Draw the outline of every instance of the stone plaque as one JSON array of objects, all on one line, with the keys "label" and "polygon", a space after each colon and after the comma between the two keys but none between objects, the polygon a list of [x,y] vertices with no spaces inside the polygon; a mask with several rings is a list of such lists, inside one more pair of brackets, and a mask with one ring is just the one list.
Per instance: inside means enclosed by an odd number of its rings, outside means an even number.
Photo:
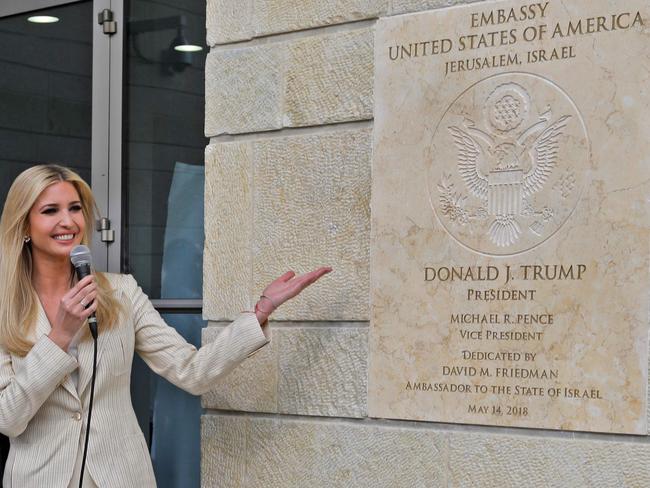
[{"label": "stone plaque", "polygon": [[637,434],[646,434],[648,349],[650,184],[650,6],[646,0],[615,2],[604,0],[545,1],[541,2],[483,2],[441,10],[382,19],[377,24],[375,46],[375,109],[372,204],[369,411],[375,417]]}]

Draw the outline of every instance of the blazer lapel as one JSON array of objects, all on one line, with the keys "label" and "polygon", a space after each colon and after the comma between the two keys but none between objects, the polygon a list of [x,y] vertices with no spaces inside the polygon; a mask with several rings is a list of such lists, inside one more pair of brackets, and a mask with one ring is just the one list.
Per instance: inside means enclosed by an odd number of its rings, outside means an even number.
[{"label": "blazer lapel", "polygon": [[[43,307],[39,300],[38,302],[38,310],[36,327],[35,334],[35,339],[38,340],[42,337],[49,334],[51,331],[51,326]],[[78,393],[69,374],[67,375],[62,383],[62,386],[75,397],[78,398]]]},{"label": "blazer lapel", "polygon": [[[94,347],[93,340],[89,340],[87,339],[78,345],[79,356],[78,360],[80,365],[78,391],[80,396],[88,385],[92,377]],[[97,369],[99,372],[99,366],[102,355],[106,347],[107,342],[110,336],[111,330],[109,329],[102,330],[100,325],[98,336],[97,359]]]}]

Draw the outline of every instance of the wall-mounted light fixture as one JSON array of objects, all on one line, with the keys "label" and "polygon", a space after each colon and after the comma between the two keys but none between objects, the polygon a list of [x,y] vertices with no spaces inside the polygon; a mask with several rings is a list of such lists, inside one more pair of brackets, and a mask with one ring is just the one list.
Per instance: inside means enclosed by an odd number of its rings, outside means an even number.
[{"label": "wall-mounted light fixture", "polygon": [[46,15],[34,15],[36,16],[31,16],[27,18],[27,21],[32,23],[43,24],[55,23],[59,21],[60,20],[58,17]]},{"label": "wall-mounted light fixture", "polygon": [[183,45],[178,45],[174,46],[174,50],[181,52],[198,52],[204,50],[201,46],[189,44],[181,44]]},{"label": "wall-mounted light fixture", "polygon": [[[199,45],[189,43],[185,35],[185,31],[187,23],[186,19],[183,15],[177,16],[146,20],[131,21],[128,25],[129,32],[133,41],[133,48],[137,55],[143,60],[150,63],[162,62],[162,69],[164,74],[173,74],[173,72],[182,72],[192,64],[192,53],[198,52],[204,49]],[[139,43],[139,34],[157,31],[166,30],[169,29],[176,29],[176,35],[170,44],[168,48],[161,51],[160,60],[153,60],[143,55]]]}]

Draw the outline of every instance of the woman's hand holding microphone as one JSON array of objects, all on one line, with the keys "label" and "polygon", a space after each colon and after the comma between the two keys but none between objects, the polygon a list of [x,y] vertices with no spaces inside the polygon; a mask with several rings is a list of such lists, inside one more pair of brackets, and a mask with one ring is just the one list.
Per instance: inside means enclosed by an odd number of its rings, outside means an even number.
[{"label": "woman's hand holding microphone", "polygon": [[57,312],[51,325],[52,329],[49,335],[50,339],[66,352],[73,338],[85,323],[89,316],[97,310],[97,303],[95,300],[97,296],[97,286],[94,275],[87,276],[73,286],[60,300]]}]

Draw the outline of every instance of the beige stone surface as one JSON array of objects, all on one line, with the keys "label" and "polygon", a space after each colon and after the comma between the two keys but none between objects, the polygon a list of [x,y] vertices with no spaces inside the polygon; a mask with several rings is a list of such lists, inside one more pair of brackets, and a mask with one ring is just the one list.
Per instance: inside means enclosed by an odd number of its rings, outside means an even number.
[{"label": "beige stone surface", "polygon": [[224,134],[269,130],[282,128],[282,114],[284,75],[284,67],[286,63],[286,50],[283,44],[279,43],[269,46],[238,47],[230,50],[211,50],[206,59],[206,86],[205,131],[206,137]]},{"label": "beige stone surface", "polygon": [[[202,407],[213,409],[305,415],[344,417],[365,417],[367,410],[367,373],[368,341],[367,326],[343,322],[334,327],[325,326],[285,327],[272,322],[272,338],[271,343],[232,371],[215,389],[202,397]],[[203,332],[203,344],[213,340],[222,329],[222,325],[207,327]]]},{"label": "beige stone surface", "polygon": [[[246,467],[245,460],[248,454],[245,442],[249,431],[249,426],[247,422],[235,421],[227,421],[228,417],[220,417],[202,416],[201,423],[201,487],[214,487],[245,488]],[[216,423],[215,419],[223,420]]]},{"label": "beige stone surface", "polygon": [[[202,396],[202,408],[212,408],[227,410],[274,413],[278,411],[278,348],[281,343],[278,336],[278,331],[272,330],[272,341],[245,361],[220,381],[216,388]],[[223,325],[206,327],[202,333],[202,343],[206,344],[214,340],[223,329]]]},{"label": "beige stone surface", "polygon": [[368,311],[368,254],[369,250],[370,130],[356,129],[321,134],[259,140],[254,143],[254,168],[255,196],[253,222],[255,233],[251,245],[253,256],[253,294],[258,295],[267,284],[289,269],[302,274],[320,266],[332,265],[334,271],[274,312],[274,320],[366,320]]},{"label": "beige stone surface", "polygon": [[368,119],[372,119],[373,29],[363,29],[330,35],[310,37],[290,44],[289,48],[286,84],[284,122],[285,126],[300,126]]},{"label": "beige stone surface", "polygon": [[250,291],[252,260],[250,246],[253,231],[252,222],[253,199],[251,147],[249,143],[221,143],[209,145],[206,149],[205,204],[205,238],[203,264],[203,317],[214,320],[233,318],[241,311],[250,309]]},{"label": "beige stone surface", "polygon": [[207,11],[208,45],[229,43],[272,34],[297,31],[317,27],[375,18],[387,11],[389,0],[338,0],[323,2],[316,0],[245,0],[241,2],[234,2],[226,0],[208,0]]},{"label": "beige stone surface", "polygon": [[340,327],[290,329],[277,331],[276,337],[279,344],[279,387],[278,400],[280,413],[340,417],[365,417],[367,413],[367,379],[368,331],[364,328],[345,328]]},{"label": "beige stone surface", "polygon": [[376,18],[387,14],[392,15],[442,8],[462,4],[478,2],[486,0],[337,0],[325,2],[314,0],[242,0],[235,3],[228,0],[207,0],[207,41],[209,46],[243,41],[258,37],[319,27]]},{"label": "beige stone surface", "polygon": [[264,131],[288,127],[298,127],[372,119],[372,29],[364,28],[269,43],[265,45],[212,50],[208,55],[206,65],[206,113],[205,132],[207,137],[225,134],[235,134]]},{"label": "beige stone surface", "polygon": [[275,320],[368,320],[368,310],[370,209],[370,130],[356,129],[313,135],[263,139],[242,143],[214,143],[209,146],[206,180],[206,239],[204,261],[204,316],[211,320],[234,319],[241,310],[249,309],[267,284],[290,269],[302,274],[319,266],[333,265],[334,271],[273,314]]},{"label": "beige stone surface", "polygon": [[[643,488],[650,485],[650,447],[647,443],[604,440],[577,440],[547,436],[531,436],[496,433],[492,435],[426,428],[413,424],[401,427],[383,425],[373,421],[349,422],[297,420],[286,417],[272,419],[252,417],[209,415],[202,418],[202,449],[204,453],[202,487],[227,486],[301,488],[305,486],[350,488],[357,487],[419,487],[446,486],[452,487],[557,488]],[[243,472],[233,469],[230,457],[233,452],[239,453]],[[218,478],[215,468],[223,464],[231,470]]]},{"label": "beige stone surface", "polygon": [[[416,429],[399,429],[352,423],[295,421],[287,418],[265,419],[250,417],[207,415],[203,417],[202,447],[205,452],[208,448],[213,456],[204,456],[204,462],[217,466],[223,461],[218,447],[224,440],[227,446],[223,460],[228,464],[230,452],[240,452],[245,471],[243,477],[233,470],[233,480],[227,477],[217,478],[212,470],[203,470],[202,487],[244,486],[248,488],[265,487],[301,488],[305,487],[352,488],[385,487],[419,487],[444,486],[444,463],[440,452],[444,439]],[[233,438],[223,439],[220,432],[227,436],[233,429],[230,424],[237,424],[237,447],[233,446]]]},{"label": "beige stone surface", "polygon": [[[559,429],[645,434],[647,397],[650,181],[648,125],[650,63],[646,43],[650,10],[646,1],[634,0],[622,6],[605,0],[542,3],[525,12],[537,17],[498,23],[498,12],[520,7],[520,2],[489,2],[379,20],[375,42],[375,124],[373,144],[371,333],[370,346],[369,408],[370,416]],[[491,25],[471,27],[492,12],[495,17]],[[603,31],[613,17],[619,24],[615,32]],[[532,32],[542,32],[543,40],[525,41]],[[637,10],[642,20],[632,26]],[[501,29],[504,35],[486,34]]]},{"label": "beige stone surface", "polygon": [[387,11],[388,5],[388,0],[334,0],[326,2],[315,0],[255,0],[255,22],[257,35],[266,35],[274,33],[296,31],[321,26],[374,18]]},{"label": "beige stone surface", "polygon": [[419,12],[432,9],[440,9],[452,6],[465,4],[482,2],[487,0],[391,0],[391,14],[402,14],[406,13]]},{"label": "beige stone surface", "polygon": [[476,486],[567,488],[597,487],[602,488],[640,488],[650,485],[650,465],[647,461],[650,451],[650,446],[646,443],[580,440],[569,440],[539,437],[491,435],[481,435],[457,432],[448,434],[448,448],[449,486],[469,487]]},{"label": "beige stone surface", "polygon": [[254,35],[256,26],[252,19],[254,0],[239,0],[235,2],[231,0],[207,0],[206,17],[207,41],[208,46],[251,39]]}]

